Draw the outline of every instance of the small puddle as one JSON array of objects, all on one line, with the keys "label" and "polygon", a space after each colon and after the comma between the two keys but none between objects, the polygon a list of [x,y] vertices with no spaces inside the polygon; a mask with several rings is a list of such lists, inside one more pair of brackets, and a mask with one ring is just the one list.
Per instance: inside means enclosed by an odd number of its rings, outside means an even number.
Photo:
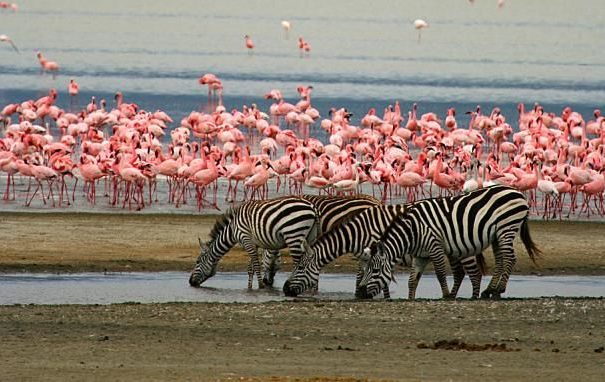
[{"label": "small puddle", "polygon": [[[281,288],[287,277],[288,273],[279,273],[276,277],[275,288],[247,290],[247,273],[231,272],[218,274],[204,283],[202,288],[193,288],[188,285],[189,272],[168,272],[142,273],[115,273],[45,274],[0,274],[0,305],[23,304],[106,304],[130,302],[147,303],[158,302],[231,302],[254,303],[288,300],[282,293]],[[504,297],[519,298],[551,296],[574,297],[601,297],[605,295],[605,276],[512,276]],[[312,298],[328,300],[343,300],[354,299],[355,276],[343,274],[322,274],[320,280],[320,293]],[[441,294],[436,278],[432,275],[423,275],[417,291],[417,298],[440,298]],[[407,274],[400,274],[396,275],[399,283],[391,283],[391,297],[396,298],[407,298]],[[466,278],[459,293],[460,297],[468,298],[471,294],[470,281]],[[482,281],[483,288],[488,284],[489,276]],[[451,287],[452,281],[450,277],[448,281]]]}]

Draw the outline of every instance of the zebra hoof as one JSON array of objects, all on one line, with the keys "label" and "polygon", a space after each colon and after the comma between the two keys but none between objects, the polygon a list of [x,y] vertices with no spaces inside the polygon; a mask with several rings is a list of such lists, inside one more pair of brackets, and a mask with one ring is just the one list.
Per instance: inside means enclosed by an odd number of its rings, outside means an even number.
[{"label": "zebra hoof", "polygon": [[491,297],[491,292],[490,290],[486,290],[481,293],[481,298],[484,299],[490,299]]}]

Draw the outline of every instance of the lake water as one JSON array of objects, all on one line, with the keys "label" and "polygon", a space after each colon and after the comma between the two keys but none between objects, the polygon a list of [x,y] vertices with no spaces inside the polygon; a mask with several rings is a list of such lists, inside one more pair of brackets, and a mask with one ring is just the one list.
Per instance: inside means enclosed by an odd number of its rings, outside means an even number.
[{"label": "lake water", "polygon": [[[571,105],[587,117],[595,107],[602,107],[605,100],[605,18],[600,0],[507,1],[502,9],[497,8],[496,1],[480,0],[471,5],[467,0],[377,1],[215,1],[55,1],[33,0],[20,3],[18,12],[0,11],[0,32],[9,35],[21,49],[18,55],[6,43],[0,44],[0,105],[37,97],[53,86],[60,91],[58,103],[63,107],[69,104],[66,88],[70,78],[76,79],[81,85],[81,106],[93,95],[111,101],[116,90],[124,92],[126,99],[148,110],[165,109],[176,120],[198,108],[206,98],[206,89],[197,84],[197,78],[208,71],[223,79],[226,107],[231,108],[254,102],[266,109],[270,103],[261,96],[272,88],[281,89],[287,101],[297,101],[296,85],[314,85],[314,104],[324,117],[330,107],[348,107],[358,118],[371,107],[381,109],[399,99],[406,111],[412,102],[419,102],[419,113],[433,111],[443,115],[448,106],[456,106],[460,114],[480,104],[488,111],[497,104],[511,121],[516,119],[515,104],[540,102],[549,111],[559,112],[564,105]],[[36,49],[61,65],[60,73],[55,80],[49,75],[40,76]],[[415,18],[425,19],[431,26],[423,31],[420,44],[412,23]],[[301,35],[312,45],[309,56],[301,57],[296,41]],[[245,50],[243,39],[245,34],[250,34],[256,45],[252,55]],[[292,27],[288,40],[280,27],[281,20],[290,20]]]},{"label": "lake water", "polygon": [[[272,301],[293,300],[282,295],[281,287],[287,278],[288,273],[277,273],[274,288],[247,290],[247,273],[233,272],[219,273],[204,283],[202,288],[193,288],[188,285],[189,272],[153,272],[149,273],[117,273],[45,274],[0,274],[0,305],[21,304],[104,304],[130,302],[148,303],[155,302],[217,302],[228,303],[233,302],[252,303]],[[605,290],[605,276],[519,276],[513,275],[510,280],[504,298],[518,298],[552,296],[571,297],[602,297]],[[342,274],[322,274],[320,280],[320,293],[312,298],[327,300],[349,300],[354,299],[355,276]],[[439,299],[441,295],[439,285],[434,274],[424,275],[418,286],[417,297]],[[407,282],[408,274],[397,274],[398,284],[391,283],[391,296],[396,299],[407,298]],[[467,278],[463,283],[458,296],[464,298],[471,297],[471,286]],[[489,281],[489,276],[482,281],[482,289],[486,287]],[[452,285],[452,278],[447,281]]]}]

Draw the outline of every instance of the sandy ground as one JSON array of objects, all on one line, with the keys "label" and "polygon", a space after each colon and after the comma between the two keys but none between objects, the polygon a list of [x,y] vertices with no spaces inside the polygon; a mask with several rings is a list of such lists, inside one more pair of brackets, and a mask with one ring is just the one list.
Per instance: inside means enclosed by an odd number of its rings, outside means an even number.
[{"label": "sandy ground", "polygon": [[[505,380],[601,380],[605,370],[605,299],[506,299],[499,301],[477,301],[459,300],[322,302],[306,300],[258,304],[123,304],[104,306],[0,306],[0,358],[3,362],[0,380],[268,380],[443,380],[466,381]],[[129,215],[52,213],[42,214],[4,213],[0,214],[0,272],[35,271],[63,272],[67,271],[190,270],[197,254],[197,237],[206,239],[215,217],[188,215]],[[530,264],[519,242],[517,274],[580,274],[605,275],[603,224],[595,223],[532,221],[531,234],[544,253],[539,269]],[[244,270],[247,257],[236,249],[224,257],[219,271]],[[352,271],[356,264],[346,256],[329,271]]]},{"label": "sandy ground", "polygon": [[[198,237],[206,241],[217,216],[157,214],[134,215],[129,214],[53,213],[35,213],[1,212],[0,217],[0,272],[37,271],[68,272],[81,271],[136,271],[191,270],[198,254]],[[589,222],[530,221],[530,228],[533,239],[544,253],[537,268],[530,262],[520,240],[515,244],[519,261],[514,274],[578,274],[605,275],[605,223]],[[245,271],[248,257],[236,247],[222,258],[219,271]],[[349,256],[344,256],[329,271],[353,271],[356,264]],[[486,256],[488,262],[493,261],[488,249]],[[289,265],[289,257],[284,259]]]}]

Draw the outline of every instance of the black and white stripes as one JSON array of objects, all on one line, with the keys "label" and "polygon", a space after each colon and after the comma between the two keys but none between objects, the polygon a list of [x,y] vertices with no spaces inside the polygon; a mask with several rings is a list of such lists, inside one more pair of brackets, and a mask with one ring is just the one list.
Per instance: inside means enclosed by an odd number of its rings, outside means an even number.
[{"label": "black and white stripes", "polygon": [[192,286],[197,286],[215,274],[218,261],[238,242],[250,256],[252,261],[248,268],[248,288],[252,288],[252,276],[257,273],[259,288],[263,287],[257,253],[258,248],[277,250],[288,247],[293,258],[297,261],[303,252],[302,242],[313,241],[319,231],[318,213],[312,203],[299,197],[283,197],[269,200],[244,202],[240,205],[229,210],[217,221],[210,234],[210,241],[206,243],[200,243],[200,253],[189,281]]},{"label": "black and white stripes", "polygon": [[368,208],[319,237],[311,246],[307,246],[306,253],[283,287],[284,293],[289,296],[296,296],[304,292],[317,283],[321,268],[334,260],[338,257],[347,253],[361,255],[364,249],[369,246],[375,241],[379,240],[383,233],[396,217],[405,211],[406,204],[388,206],[382,205]]},{"label": "black and white stripes", "polygon": [[[406,261],[405,256],[412,256],[414,265],[408,284],[409,290],[409,298],[414,298],[417,285],[427,263],[432,260],[444,297],[455,296],[464,269],[469,274],[473,288],[473,297],[479,297],[481,276],[474,258],[491,244],[495,258],[495,267],[494,274],[487,289],[482,293],[482,297],[499,297],[504,291],[516,260],[513,247],[513,240],[520,231],[522,240],[532,261],[540,252],[531,239],[527,222],[529,207],[524,195],[515,189],[503,186],[494,186],[453,197],[429,199],[418,202],[404,214],[395,219],[378,244],[374,245],[368,264],[365,268],[360,287],[360,294],[366,297],[371,297],[379,293],[382,287],[388,284],[392,276],[392,264]],[[454,273],[459,279],[452,292],[448,291],[446,276],[446,258],[450,260]]]},{"label": "black and white stripes", "polygon": [[[302,198],[312,203],[319,215],[318,217],[320,229],[319,231],[320,235],[333,229],[348,219],[370,207],[383,205],[381,201],[371,196],[362,194],[347,196],[319,195],[313,195],[303,194]],[[266,250],[263,257],[263,263],[264,275],[263,280],[266,285],[272,285],[276,271],[279,269],[280,260],[279,251]]]}]

